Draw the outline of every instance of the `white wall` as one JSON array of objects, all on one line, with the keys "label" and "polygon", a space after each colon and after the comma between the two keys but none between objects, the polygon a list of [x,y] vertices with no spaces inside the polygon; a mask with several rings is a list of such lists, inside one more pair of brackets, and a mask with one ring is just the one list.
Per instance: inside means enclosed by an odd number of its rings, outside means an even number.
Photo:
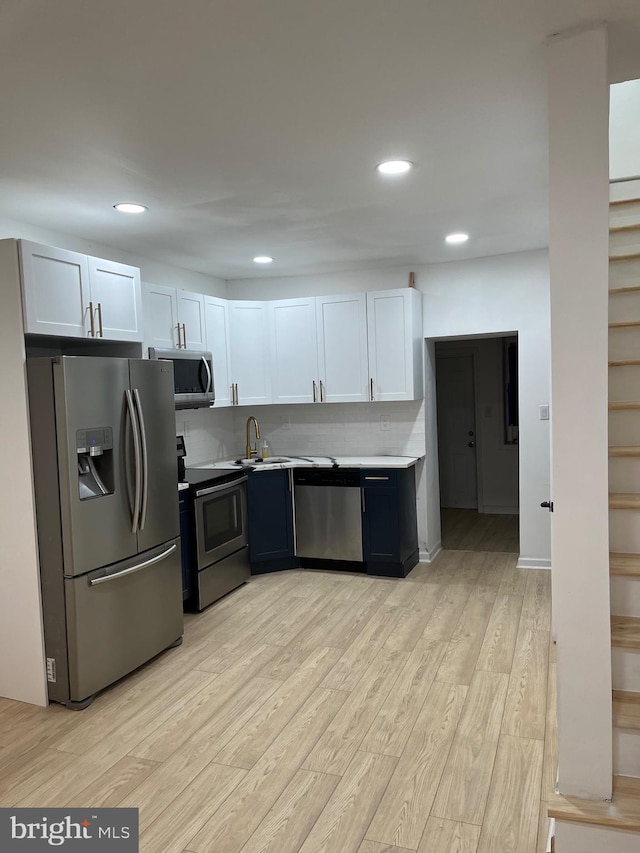
[{"label": "white wall", "polygon": [[30,445],[24,362],[24,338],[20,293],[17,249],[13,242],[0,242],[0,338],[1,392],[3,403],[0,407],[0,461],[6,489],[0,515],[0,647],[0,696],[42,705],[46,703],[44,653],[34,504],[33,500]]},{"label": "white wall", "polygon": [[576,35],[551,39],[549,50],[550,233],[553,481],[552,591],[558,662],[559,784],[561,793],[603,799],[611,796],[612,762],[611,659],[609,586],[607,410],[608,392],[608,256],[609,232],[607,39],[604,25]]},{"label": "white wall", "polygon": [[518,481],[518,445],[504,443],[504,422],[503,337],[469,340],[465,342],[451,341],[439,343],[436,347],[436,355],[473,353],[475,373],[475,395],[478,483],[478,504],[480,512],[493,513],[518,513],[519,488]]},{"label": "white wall", "polygon": [[[549,298],[548,258],[545,250],[459,262],[415,267],[405,267],[302,277],[229,281],[229,297],[241,299],[271,299],[406,287],[410,269],[416,272],[417,287],[423,292],[424,331],[426,339],[518,332],[520,359],[520,533],[521,565],[548,567],[550,563],[550,525],[548,514],[539,508],[540,502],[549,498],[549,421],[540,422],[538,407],[549,403]],[[439,503],[437,509],[432,505],[440,497],[433,473],[424,476],[418,493],[426,520],[425,536],[430,552],[437,550],[440,537]],[[426,409],[429,425],[425,444],[433,449],[435,442],[435,417]],[[427,382],[434,381],[427,362]]]},{"label": "white wall", "polygon": [[198,273],[158,262],[139,254],[129,252],[52,230],[39,228],[25,223],[6,219],[0,219],[0,239],[9,238],[26,239],[52,246],[130,265],[140,268],[142,280],[156,284],[181,288],[214,296],[227,297],[227,283],[223,279]]},{"label": "white wall", "polygon": [[614,179],[640,176],[640,80],[633,80],[610,86],[609,146],[609,176]]}]

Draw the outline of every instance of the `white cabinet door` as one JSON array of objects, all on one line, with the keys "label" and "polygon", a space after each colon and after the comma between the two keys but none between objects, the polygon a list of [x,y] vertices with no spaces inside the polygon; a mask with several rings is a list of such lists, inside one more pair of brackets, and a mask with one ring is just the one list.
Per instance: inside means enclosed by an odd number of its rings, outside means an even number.
[{"label": "white cabinet door", "polygon": [[316,310],[319,365],[319,377],[321,384],[321,397],[323,402],[356,402],[369,400],[367,350],[366,293],[316,297]]},{"label": "white cabinet door", "polygon": [[89,257],[88,262],[91,299],[94,308],[95,328],[96,336],[104,339],[126,341],[143,341],[140,269],[107,260]]},{"label": "white cabinet door", "polygon": [[370,398],[375,401],[396,401],[421,399],[423,395],[422,382],[422,358],[421,301],[420,294],[413,288],[367,293],[367,310]]},{"label": "white cabinet door", "polygon": [[145,338],[145,346],[161,349],[172,349],[178,346],[178,329],[176,289],[169,287],[144,283],[143,288],[143,305]]},{"label": "white cabinet door", "polygon": [[273,301],[268,303],[271,346],[271,373],[272,403],[310,403],[319,401],[318,366],[315,307],[315,298]]},{"label": "white cabinet door", "polygon": [[28,241],[20,241],[20,254],[23,288],[25,332],[29,333],[70,337],[88,337],[91,332],[91,320],[89,312],[90,292],[87,257],[81,254],[39,245]]},{"label": "white cabinet door", "polygon": [[232,397],[230,388],[231,382],[229,371],[229,334],[227,301],[219,298],[204,296],[204,302],[206,337],[206,349],[212,353],[215,394],[215,408],[232,405]]},{"label": "white cabinet door", "polygon": [[267,303],[246,301],[229,301],[228,306],[229,316],[231,383],[235,387],[236,405],[252,405],[267,404],[271,402],[269,343]]},{"label": "white cabinet door", "polygon": [[204,351],[206,338],[204,310],[204,296],[193,292],[177,290],[177,305],[178,321],[182,327],[182,347],[191,350]]}]

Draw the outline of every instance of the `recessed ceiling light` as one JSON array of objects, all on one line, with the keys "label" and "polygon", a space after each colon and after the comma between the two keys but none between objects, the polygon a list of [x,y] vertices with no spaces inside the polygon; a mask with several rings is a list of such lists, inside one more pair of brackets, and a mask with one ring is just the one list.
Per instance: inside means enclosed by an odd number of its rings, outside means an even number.
[{"label": "recessed ceiling light", "polygon": [[260,264],[268,264],[273,262],[274,258],[269,256],[257,256],[253,258],[253,262]]},{"label": "recessed ceiling light", "polygon": [[114,208],[118,211],[124,213],[134,214],[138,214],[146,212],[149,209],[145,206],[140,204],[132,203],[119,203],[114,205]]},{"label": "recessed ceiling light", "polygon": [[461,244],[467,242],[469,239],[469,235],[465,233],[453,233],[448,235],[447,235],[445,239],[448,244]]},{"label": "recessed ceiling light", "polygon": [[376,168],[380,173],[389,176],[396,176],[404,174],[411,170],[413,166],[413,163],[407,160],[390,160],[378,164]]}]

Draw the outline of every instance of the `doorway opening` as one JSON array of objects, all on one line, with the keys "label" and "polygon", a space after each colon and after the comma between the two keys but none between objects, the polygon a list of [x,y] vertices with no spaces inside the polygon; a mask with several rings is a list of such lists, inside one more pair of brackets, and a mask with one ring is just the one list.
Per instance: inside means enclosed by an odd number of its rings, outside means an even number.
[{"label": "doorway opening", "polygon": [[442,547],[448,550],[499,551],[519,553],[519,469],[518,340],[516,332],[499,336],[440,341],[435,343],[436,392]]}]

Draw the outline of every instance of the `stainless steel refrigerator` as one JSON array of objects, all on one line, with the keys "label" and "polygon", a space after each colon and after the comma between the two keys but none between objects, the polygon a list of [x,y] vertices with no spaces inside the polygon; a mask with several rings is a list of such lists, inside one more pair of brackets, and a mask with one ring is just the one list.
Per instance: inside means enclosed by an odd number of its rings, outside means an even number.
[{"label": "stainless steel refrigerator", "polygon": [[173,369],[171,363],[138,359],[64,356],[27,360],[33,462],[49,698],[77,709],[87,706],[97,692],[138,667],[164,649],[180,641],[183,631],[182,595],[176,462]]}]

